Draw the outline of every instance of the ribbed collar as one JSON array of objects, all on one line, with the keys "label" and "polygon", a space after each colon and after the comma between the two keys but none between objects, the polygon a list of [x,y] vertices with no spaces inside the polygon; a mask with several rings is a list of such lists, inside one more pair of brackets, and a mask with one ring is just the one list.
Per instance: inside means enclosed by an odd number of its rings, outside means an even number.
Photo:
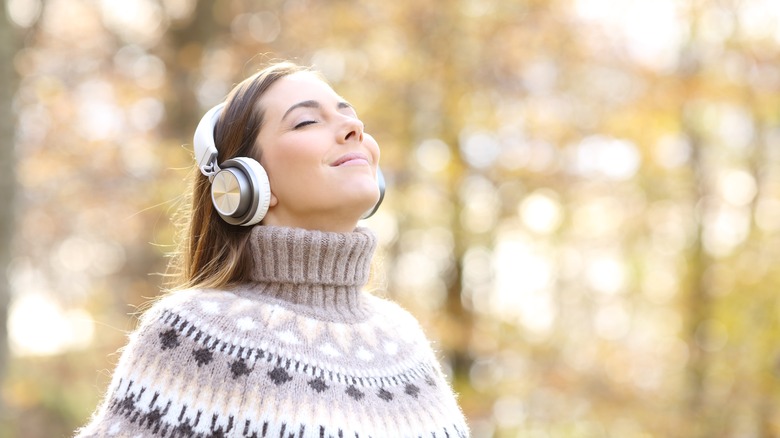
[{"label": "ribbed collar", "polygon": [[253,267],[251,279],[263,293],[293,305],[306,313],[329,320],[354,320],[366,317],[365,298],[361,290],[368,281],[371,261],[376,245],[376,238],[370,230],[361,227],[350,233],[339,233],[260,225],[253,228],[250,239]]}]

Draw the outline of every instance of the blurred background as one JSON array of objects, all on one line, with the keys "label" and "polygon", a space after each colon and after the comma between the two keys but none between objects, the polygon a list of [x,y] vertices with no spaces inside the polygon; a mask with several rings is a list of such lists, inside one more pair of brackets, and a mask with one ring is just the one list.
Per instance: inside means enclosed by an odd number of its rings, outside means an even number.
[{"label": "blurred background", "polygon": [[398,301],[420,319],[441,358],[476,437],[780,437],[780,3],[775,0],[361,0],[4,0],[0,18],[0,221],[0,437],[67,437],[87,420],[105,391],[127,333],[135,327],[139,305],[158,295],[175,234],[169,218],[176,210],[191,166],[191,133],[203,112],[223,98],[233,85],[277,58],[317,67],[356,109],[380,145],[389,191],[380,212],[366,223],[380,238],[372,285],[376,293]]}]

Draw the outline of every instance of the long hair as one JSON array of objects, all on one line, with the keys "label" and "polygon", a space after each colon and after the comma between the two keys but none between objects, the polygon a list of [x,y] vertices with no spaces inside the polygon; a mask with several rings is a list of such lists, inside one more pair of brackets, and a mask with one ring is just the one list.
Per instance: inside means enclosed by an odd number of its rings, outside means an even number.
[{"label": "long hair", "polygon": [[[248,253],[248,241],[252,227],[230,225],[219,216],[212,204],[208,179],[195,165],[190,177],[189,202],[185,201],[173,217],[178,229],[178,248],[168,265],[169,289],[204,288],[218,288],[249,279],[252,259]],[[258,102],[267,89],[280,79],[291,74],[309,69],[290,62],[283,62],[274,64],[256,73],[235,86],[226,99],[226,104],[215,127],[214,137],[218,152],[218,163],[237,157],[249,157],[259,160],[262,150],[256,139],[263,125],[264,111]]]}]

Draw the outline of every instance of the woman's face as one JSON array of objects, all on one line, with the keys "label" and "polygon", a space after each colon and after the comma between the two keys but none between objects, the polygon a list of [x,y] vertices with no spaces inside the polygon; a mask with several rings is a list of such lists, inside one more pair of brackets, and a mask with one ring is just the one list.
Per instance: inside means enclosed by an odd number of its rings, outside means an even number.
[{"label": "woman's face", "polygon": [[264,113],[262,126],[257,140],[261,153],[259,160],[268,173],[272,193],[271,206],[263,224],[297,227],[327,231],[352,231],[360,217],[378,201],[379,195],[376,174],[380,154],[378,144],[371,136],[363,132],[364,127],[353,108],[329,86],[315,75],[308,72],[298,72],[280,79],[267,90],[259,102]]}]

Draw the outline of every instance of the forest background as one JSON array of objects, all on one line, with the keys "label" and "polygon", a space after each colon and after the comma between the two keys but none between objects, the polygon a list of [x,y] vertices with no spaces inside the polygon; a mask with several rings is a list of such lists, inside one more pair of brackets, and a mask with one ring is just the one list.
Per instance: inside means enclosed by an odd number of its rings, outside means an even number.
[{"label": "forest background", "polygon": [[174,238],[171,220],[191,166],[191,134],[202,112],[222,99],[231,86],[273,59],[282,58],[317,67],[356,109],[382,147],[382,165],[390,187],[380,212],[365,223],[380,236],[373,286],[417,315],[430,336],[457,393],[475,437],[780,437],[780,2],[773,0],[410,0],[349,2],[340,0],[5,0],[0,13],[0,234],[0,437],[67,437],[88,418],[102,396],[128,332],[136,326],[138,306],[158,295]]}]

